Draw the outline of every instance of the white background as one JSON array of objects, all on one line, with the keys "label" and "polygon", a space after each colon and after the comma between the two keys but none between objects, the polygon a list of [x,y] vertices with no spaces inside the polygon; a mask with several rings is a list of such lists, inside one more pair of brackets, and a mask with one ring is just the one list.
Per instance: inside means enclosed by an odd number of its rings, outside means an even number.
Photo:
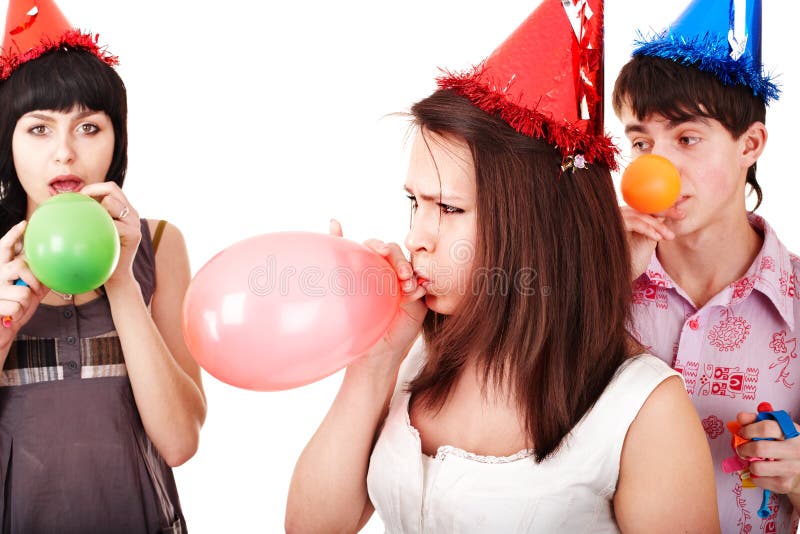
[{"label": "white background", "polygon": [[[340,218],[347,236],[359,241],[372,237],[401,242],[408,224],[408,204],[401,189],[406,165],[406,119],[389,116],[432,92],[438,67],[463,69],[487,56],[534,8],[539,1],[406,0],[402,2],[349,1],[235,2],[60,0],[59,5],[72,24],[101,34],[101,41],[122,59],[119,71],[128,86],[129,105],[130,167],[124,191],[144,217],[166,219],[183,229],[194,273],[217,252],[248,236],[283,230],[327,231],[329,217]],[[175,471],[187,523],[193,533],[282,532],[286,495],[294,463],[331,403],[343,375],[339,373],[317,383],[284,393],[257,393],[235,389],[204,374],[209,409],[197,456]],[[791,0],[764,1],[764,64],[779,75],[784,97],[768,111],[769,145],[758,167],[765,200],[760,210],[791,250],[800,251],[800,232],[795,221],[798,182],[794,137],[800,101],[795,55],[796,19],[787,15]],[[616,73],[629,56],[635,29],[662,28],[683,10],[686,1],[608,0],[606,7],[606,123],[627,154],[628,148],[608,102]],[[364,531],[382,532],[376,515]]]}]

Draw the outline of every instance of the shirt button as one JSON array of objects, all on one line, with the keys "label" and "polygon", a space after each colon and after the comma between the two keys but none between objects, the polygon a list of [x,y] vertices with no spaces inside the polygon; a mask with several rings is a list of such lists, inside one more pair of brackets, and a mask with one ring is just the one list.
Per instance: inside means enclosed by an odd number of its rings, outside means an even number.
[{"label": "shirt button", "polygon": [[699,327],[699,320],[698,322],[697,318],[692,318],[688,323],[691,330],[697,330]]},{"label": "shirt button", "polygon": [[65,310],[63,314],[64,317],[68,319],[72,317],[73,315],[73,314],[72,310]]},{"label": "shirt button", "polygon": [[66,338],[66,342],[71,345],[75,343],[75,337],[73,336],[69,336]]},{"label": "shirt button", "polygon": [[70,361],[67,365],[69,369],[74,370],[76,370],[78,367],[78,363],[74,361]]}]

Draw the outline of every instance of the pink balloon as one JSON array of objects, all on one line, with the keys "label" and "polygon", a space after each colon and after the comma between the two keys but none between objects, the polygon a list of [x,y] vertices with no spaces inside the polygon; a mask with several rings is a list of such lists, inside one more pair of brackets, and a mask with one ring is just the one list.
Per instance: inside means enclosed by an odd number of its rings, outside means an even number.
[{"label": "pink balloon", "polygon": [[287,389],[310,383],[336,372],[373,346],[385,332],[398,310],[401,296],[396,273],[386,259],[361,245],[339,237],[303,232],[282,232],[263,235],[240,241],[216,255],[195,275],[188,288],[183,307],[183,333],[189,350],[203,368],[218,379],[231,385],[251,390],[270,391]]}]

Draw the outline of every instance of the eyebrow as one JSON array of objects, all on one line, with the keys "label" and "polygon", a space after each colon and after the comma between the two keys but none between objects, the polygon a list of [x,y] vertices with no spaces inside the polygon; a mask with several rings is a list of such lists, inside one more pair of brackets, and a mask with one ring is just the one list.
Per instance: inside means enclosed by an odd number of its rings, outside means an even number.
[{"label": "eyebrow", "polygon": [[[37,113],[29,113],[23,116],[29,118],[34,118],[39,120],[48,121],[53,121],[53,116]],[[84,110],[77,114],[74,118],[78,120],[95,114],[102,113],[101,111],[91,110]]]},{"label": "eyebrow", "polygon": [[416,194],[411,191],[408,186],[404,186],[403,188],[405,192],[417,198],[425,201],[434,202],[440,202],[446,200],[449,202],[454,201],[458,202],[465,200],[463,198],[457,195],[447,195],[435,196],[419,193],[421,194]]},{"label": "eyebrow", "polygon": [[705,117],[697,115],[693,115],[683,120],[669,120],[667,127],[669,129],[674,129],[684,124],[696,122],[707,126],[710,125],[710,121]]},{"label": "eyebrow", "polygon": [[[672,130],[684,124],[696,122],[707,126],[710,125],[710,121],[705,117],[697,115],[694,115],[682,120],[668,120],[666,127],[668,130]],[[643,125],[639,123],[636,123],[625,126],[625,134],[634,133],[647,133],[647,128]]]},{"label": "eyebrow", "polygon": [[626,125],[625,128],[625,134],[634,133],[646,133],[647,129],[642,125],[637,123],[637,124]]}]

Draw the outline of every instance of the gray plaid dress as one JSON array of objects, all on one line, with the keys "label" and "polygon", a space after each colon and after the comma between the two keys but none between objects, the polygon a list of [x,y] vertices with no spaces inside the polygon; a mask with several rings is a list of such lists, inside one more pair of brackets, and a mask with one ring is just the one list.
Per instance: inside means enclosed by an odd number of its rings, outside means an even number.
[{"label": "gray plaid dress", "polygon": [[[136,406],[127,374],[124,356],[112,319],[108,299],[104,295],[85,304],[57,306],[40,305],[32,318],[21,330],[10,350],[0,380],[0,523],[3,533],[103,533],[186,532],[172,472],[146,435]],[[146,303],[150,302],[155,286],[155,264],[153,243],[146,220],[142,220],[142,240],[134,261],[133,270]]]}]

